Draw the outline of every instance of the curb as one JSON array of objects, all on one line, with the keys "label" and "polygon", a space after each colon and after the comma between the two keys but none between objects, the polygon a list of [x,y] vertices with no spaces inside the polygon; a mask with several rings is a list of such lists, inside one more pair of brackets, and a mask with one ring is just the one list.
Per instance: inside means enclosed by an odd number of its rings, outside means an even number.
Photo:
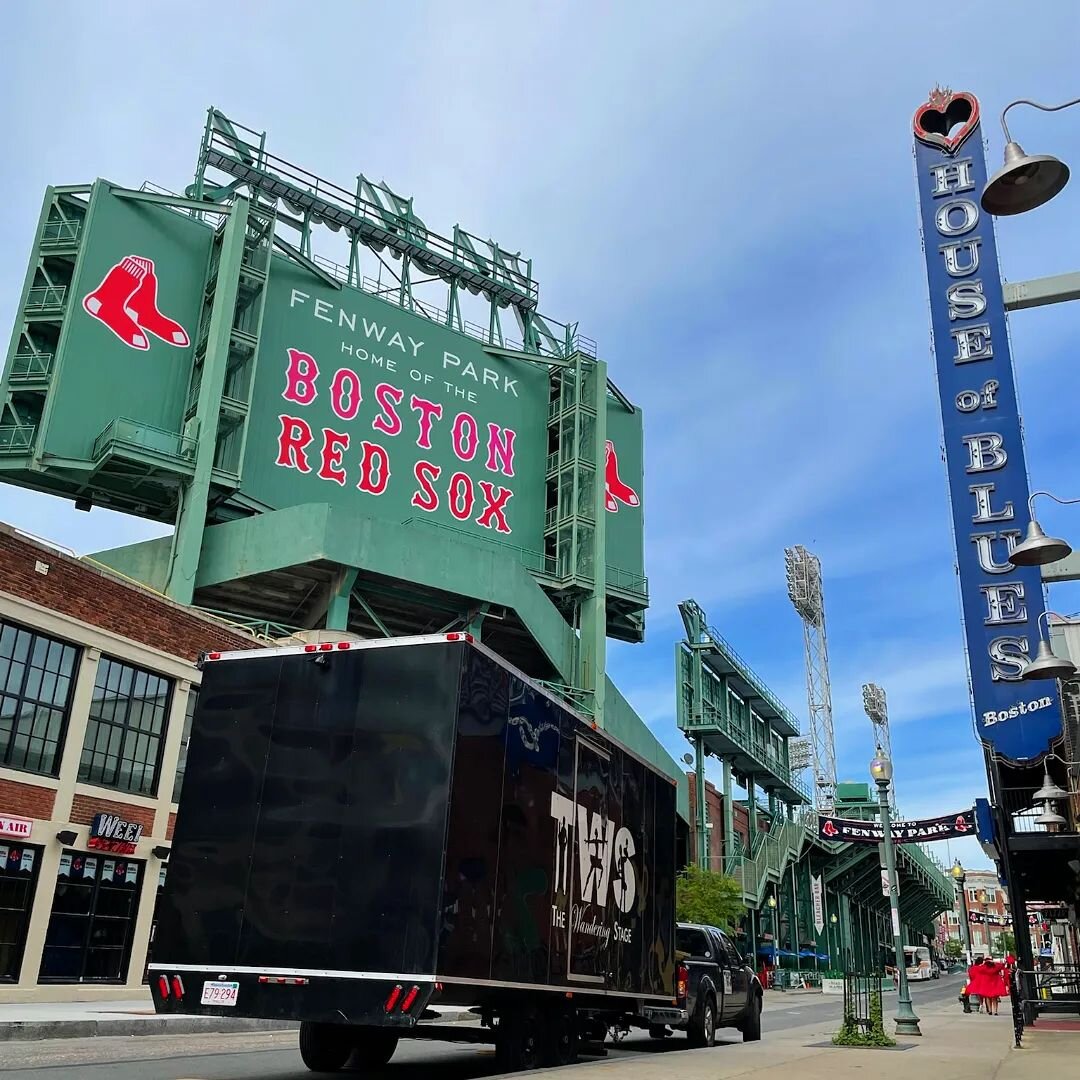
[{"label": "curb", "polygon": [[[150,1036],[154,1035],[225,1034],[248,1032],[272,1032],[299,1029],[299,1023],[294,1021],[259,1019],[234,1019],[201,1016],[179,1017],[156,1016],[137,1020],[92,1020],[0,1022],[0,1042],[33,1041],[102,1037]],[[442,1017],[436,1022],[440,1025],[468,1024],[477,1021],[477,1016]]]}]

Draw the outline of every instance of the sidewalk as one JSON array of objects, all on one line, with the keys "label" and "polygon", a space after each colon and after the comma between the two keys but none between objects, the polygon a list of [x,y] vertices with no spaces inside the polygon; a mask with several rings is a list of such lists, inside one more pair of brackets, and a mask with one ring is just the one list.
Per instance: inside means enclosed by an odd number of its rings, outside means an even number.
[{"label": "sidewalk", "polygon": [[[284,1030],[298,1027],[294,1022],[210,1016],[157,1015],[148,994],[143,998],[125,1001],[65,1002],[0,1004],[0,1042],[104,1036],[121,1036],[202,1034]],[[467,1010],[444,1008],[439,1023],[462,1023],[476,1020]]]},{"label": "sidewalk", "polygon": [[764,1033],[761,1043],[732,1043],[707,1050],[677,1052],[676,1060],[666,1053],[608,1060],[558,1071],[559,1080],[669,1080],[674,1073],[682,1080],[722,1080],[735,1077],[762,1080],[836,1080],[910,1080],[914,1077],[932,1076],[934,1080],[1074,1080],[1079,1075],[1080,1035],[1025,1032],[1025,1049],[1014,1050],[1011,1017],[1003,1014],[997,1018],[963,1014],[955,1004],[937,1006],[921,1011],[922,1039],[897,1040],[904,1050],[844,1049],[828,1045],[836,1022],[820,1023],[769,1034],[767,1010],[763,1015]]}]

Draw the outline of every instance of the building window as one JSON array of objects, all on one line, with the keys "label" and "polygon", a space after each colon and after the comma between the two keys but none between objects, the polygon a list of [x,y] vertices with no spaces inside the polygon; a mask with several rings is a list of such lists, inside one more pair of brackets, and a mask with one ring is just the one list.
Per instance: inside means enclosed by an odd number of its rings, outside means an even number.
[{"label": "building window", "polygon": [[171,682],[166,678],[103,656],[99,662],[79,772],[80,781],[147,795],[156,795],[158,770],[171,693]]},{"label": "building window", "polygon": [[57,775],[78,654],[74,646],[11,623],[0,621],[0,765],[50,776]]},{"label": "building window", "polygon": [[178,802],[186,770],[186,765],[194,712],[197,704],[199,689],[193,686],[189,689],[185,712],[184,722],[172,794],[171,801]]},{"label": "building window", "polygon": [[61,856],[56,886],[39,976],[40,982],[123,982],[126,978],[132,936],[137,912],[142,863],[134,860],[66,850]]},{"label": "building window", "polygon": [[41,849],[21,844],[0,843],[0,982],[16,982],[19,977],[24,944],[34,893],[34,888]]}]

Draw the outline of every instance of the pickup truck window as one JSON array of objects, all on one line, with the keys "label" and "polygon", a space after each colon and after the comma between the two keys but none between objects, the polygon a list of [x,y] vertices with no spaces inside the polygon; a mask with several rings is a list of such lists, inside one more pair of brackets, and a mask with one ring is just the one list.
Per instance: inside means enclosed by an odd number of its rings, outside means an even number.
[{"label": "pickup truck window", "polygon": [[734,968],[742,967],[744,962],[742,957],[732,942],[725,935],[721,934],[720,937],[724,952],[728,962]]},{"label": "pickup truck window", "polygon": [[685,952],[694,957],[711,958],[713,951],[704,932],[697,929],[677,928],[676,945],[677,950]]}]

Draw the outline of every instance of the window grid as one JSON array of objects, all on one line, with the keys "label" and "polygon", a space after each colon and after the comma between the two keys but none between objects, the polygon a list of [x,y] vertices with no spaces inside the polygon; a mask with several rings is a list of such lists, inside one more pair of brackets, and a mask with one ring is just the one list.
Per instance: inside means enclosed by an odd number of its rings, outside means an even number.
[{"label": "window grid", "polygon": [[58,773],[63,740],[74,682],[79,650],[74,646],[10,622],[0,620],[0,765],[54,777]]},{"label": "window grid", "polygon": [[198,701],[199,687],[193,686],[189,689],[185,712],[185,716],[173,788],[171,797],[171,801],[178,802],[182,785],[186,772],[186,765],[194,712]]},{"label": "window grid", "polygon": [[156,794],[158,773],[171,696],[171,680],[102,655],[99,662],[79,772],[81,781],[150,796]]}]

